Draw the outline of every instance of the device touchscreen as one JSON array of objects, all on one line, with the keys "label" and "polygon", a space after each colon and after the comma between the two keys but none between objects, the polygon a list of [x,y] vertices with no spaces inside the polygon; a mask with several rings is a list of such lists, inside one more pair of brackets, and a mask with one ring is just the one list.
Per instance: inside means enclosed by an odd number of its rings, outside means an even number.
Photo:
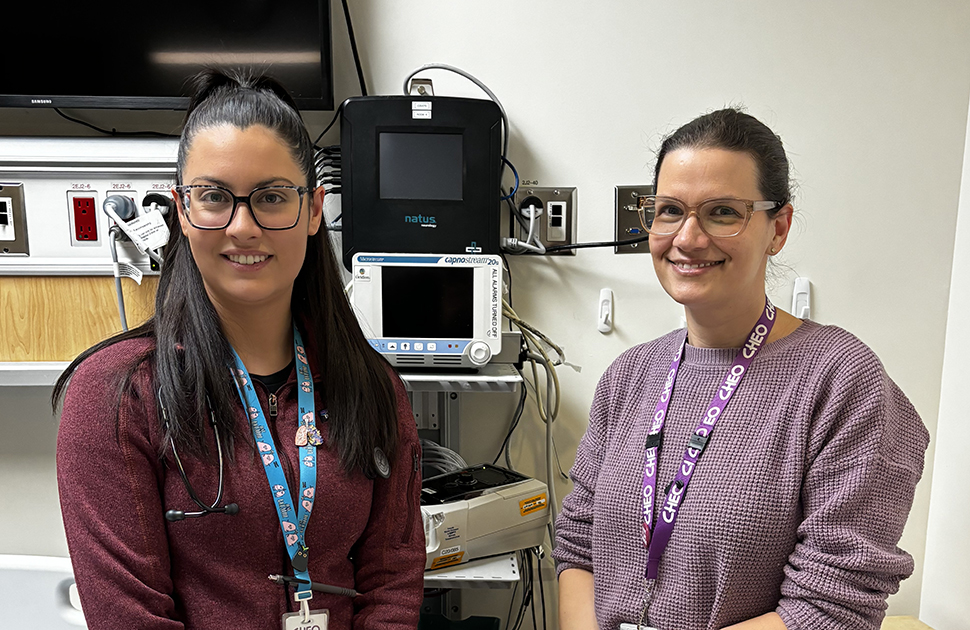
[{"label": "device touchscreen", "polygon": [[383,337],[468,339],[473,338],[474,310],[474,269],[469,267],[450,267],[444,268],[430,267],[388,266],[383,268],[382,301]]}]

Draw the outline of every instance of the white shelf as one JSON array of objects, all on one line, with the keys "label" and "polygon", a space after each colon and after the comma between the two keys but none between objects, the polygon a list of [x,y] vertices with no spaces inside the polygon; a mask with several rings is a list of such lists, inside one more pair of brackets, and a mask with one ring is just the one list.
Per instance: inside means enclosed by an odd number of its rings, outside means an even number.
[{"label": "white shelf", "polygon": [[482,367],[475,373],[447,372],[416,372],[398,371],[407,389],[412,392],[513,392],[517,384],[522,382],[523,378],[513,364],[490,363]]},{"label": "white shelf", "polygon": [[520,579],[519,570],[515,552],[500,556],[480,559],[452,567],[426,572],[424,576],[424,588],[476,588],[509,589]]},{"label": "white shelf", "polygon": [[70,362],[0,362],[0,386],[52,386],[60,375],[68,366]]},{"label": "white shelf", "polygon": [[[512,392],[517,384],[522,382],[522,376],[512,364],[489,364],[474,374],[448,373],[400,373],[408,390],[414,392],[428,391],[463,392]],[[52,386],[62,371],[68,366],[70,362],[0,362],[0,386]]]}]

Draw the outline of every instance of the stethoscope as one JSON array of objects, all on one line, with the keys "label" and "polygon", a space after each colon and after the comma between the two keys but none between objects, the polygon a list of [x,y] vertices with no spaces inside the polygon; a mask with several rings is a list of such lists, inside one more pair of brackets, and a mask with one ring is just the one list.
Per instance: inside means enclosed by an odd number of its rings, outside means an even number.
[{"label": "stethoscope", "polygon": [[[191,499],[200,507],[202,511],[192,512],[187,512],[175,509],[168,509],[163,516],[170,522],[175,522],[190,518],[202,517],[210,514],[221,513],[228,515],[234,515],[239,513],[239,506],[234,502],[220,507],[223,492],[224,466],[223,450],[219,430],[207,395],[206,402],[209,408],[210,423],[213,429],[218,455],[219,473],[217,495],[211,506],[203,503],[198,497],[188,478],[180,458],[177,452],[174,440],[170,434],[169,441],[180,476]],[[166,432],[170,426],[167,411],[162,401],[160,387],[157,396]]]},{"label": "stethoscope", "polygon": [[[169,441],[180,476],[190,497],[202,510],[195,512],[186,512],[181,510],[169,509],[164,514],[165,519],[172,523],[189,518],[201,517],[217,513],[232,515],[238,514],[240,509],[237,503],[231,503],[219,507],[223,495],[224,462],[222,445],[219,431],[211,404],[206,395],[206,402],[209,409],[210,423],[214,433],[218,456],[219,471],[217,496],[211,505],[207,505],[199,499],[187,476],[183,465],[176,449],[174,439],[169,435]],[[390,463],[381,449],[375,447],[374,454],[375,466],[379,475],[386,479],[390,477]],[[160,387],[156,392],[164,426],[167,432],[169,425],[169,421],[167,411],[162,401]]]}]

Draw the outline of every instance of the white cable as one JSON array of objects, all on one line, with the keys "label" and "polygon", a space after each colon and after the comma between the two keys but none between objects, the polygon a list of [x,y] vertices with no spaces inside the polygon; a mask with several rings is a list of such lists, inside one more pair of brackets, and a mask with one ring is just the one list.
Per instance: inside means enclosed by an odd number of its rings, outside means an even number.
[{"label": "white cable", "polygon": [[119,261],[117,251],[116,242],[120,229],[113,225],[109,232],[108,240],[114,268],[114,277],[117,301],[123,331],[128,331],[128,326],[127,322],[119,268]]},{"label": "white cable", "polygon": [[533,243],[534,232],[535,222],[537,211],[534,204],[530,204],[529,208],[530,212],[529,223],[529,227],[528,234],[526,240],[527,245]]},{"label": "white cable", "polygon": [[[530,360],[541,363],[545,369],[546,391],[546,409],[547,413],[546,428],[546,470],[551,516],[551,524],[552,544],[555,545],[555,536],[556,532],[555,523],[557,515],[557,503],[555,487],[555,476],[553,470],[553,426],[555,419],[554,407],[552,402],[553,398],[552,368],[543,356],[530,352],[527,356]],[[538,383],[534,383],[537,401],[539,397]]]},{"label": "white cable", "polygon": [[508,152],[509,132],[509,127],[508,118],[504,108],[497,96],[483,83],[478,79],[464,70],[447,64],[432,63],[424,65],[413,71],[406,78],[403,85],[404,95],[410,95],[410,82],[413,77],[424,70],[437,69],[453,72],[462,76],[471,81],[484,91],[489,97],[499,107],[501,114],[504,128],[503,151],[502,156],[506,157]]}]

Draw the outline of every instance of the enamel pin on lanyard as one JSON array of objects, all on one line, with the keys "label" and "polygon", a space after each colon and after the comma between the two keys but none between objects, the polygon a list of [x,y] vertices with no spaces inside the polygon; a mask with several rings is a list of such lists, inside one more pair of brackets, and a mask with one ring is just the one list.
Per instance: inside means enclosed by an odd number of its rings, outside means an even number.
[{"label": "enamel pin on lanyard", "polygon": [[[252,379],[237,353],[234,350],[235,366],[233,374],[242,405],[247,414],[252,432],[262,461],[279,519],[282,533],[296,578],[302,579],[293,598],[300,603],[300,612],[283,615],[283,630],[327,630],[328,610],[310,610],[308,602],[312,597],[308,567],[309,549],[305,542],[306,527],[312,511],[316,484],[316,446],[323,444],[315,425],[315,411],[313,382],[301,337],[295,325],[293,331],[297,371],[300,426],[297,438],[300,448],[300,482],[299,507],[294,509],[289,488],[272,435],[252,384]],[[305,437],[301,441],[299,431]]]},{"label": "enamel pin on lanyard", "polygon": [[[671,365],[655,410],[645,447],[645,459],[642,490],[643,541],[647,549],[647,567],[644,582],[644,596],[639,627],[650,630],[644,625],[662,557],[669,541],[689,482],[719,418],[735,393],[751,364],[760,351],[774,324],[776,310],[766,297],[764,311],[736,356],[702,419],[691,436],[675,478],[666,491],[666,500],[654,526],[654,500],[657,490],[657,464],[663,429],[673,389],[686,344],[686,336]],[[634,628],[634,624],[622,624]]]}]

